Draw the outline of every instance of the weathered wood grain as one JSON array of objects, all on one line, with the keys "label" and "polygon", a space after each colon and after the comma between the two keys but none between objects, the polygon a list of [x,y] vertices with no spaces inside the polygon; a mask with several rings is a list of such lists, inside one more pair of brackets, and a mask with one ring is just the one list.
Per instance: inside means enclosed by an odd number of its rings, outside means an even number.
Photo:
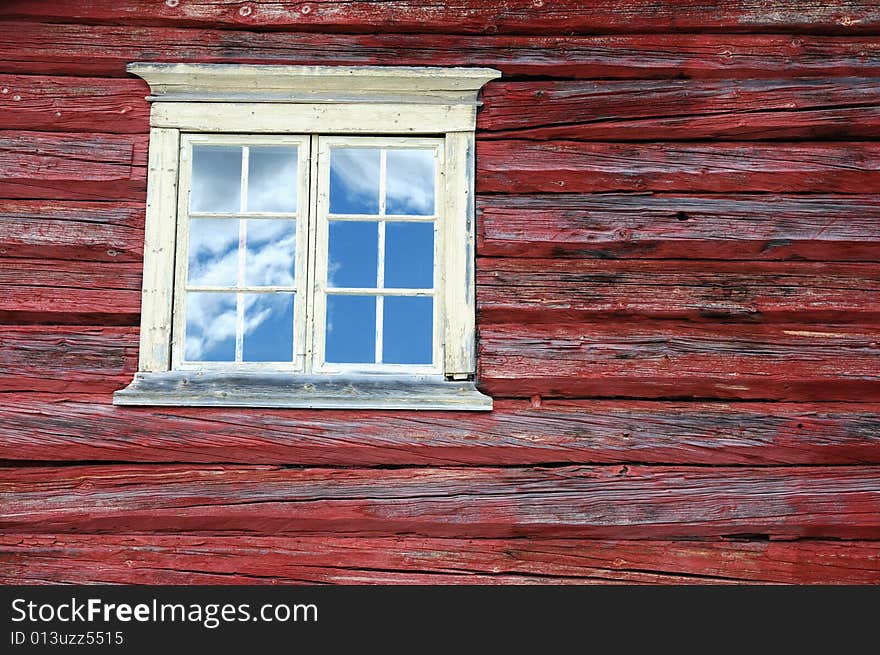
[{"label": "weathered wood grain", "polygon": [[142,80],[113,80],[91,77],[62,77],[31,75],[0,75],[0,129],[7,130],[57,131],[64,132],[146,133],[149,128],[149,105],[145,99],[150,91]]},{"label": "weathered wood grain", "polygon": [[793,542],[747,541],[646,541],[546,539],[449,539],[406,537],[251,537],[247,538],[164,535],[6,535],[0,536],[0,584],[80,584],[97,582],[119,584],[463,584],[552,584],[575,583],[602,584],[726,584],[749,583],[818,584],[880,584],[880,558],[876,542],[797,541]]},{"label": "weathered wood grain", "polygon": [[566,141],[533,142],[524,140],[483,141],[477,143],[477,191],[500,193],[644,191],[701,191],[725,193],[762,192],[792,193],[799,192],[861,193],[880,184],[880,145],[872,143],[795,143],[749,144],[734,142],[682,144],[678,143],[601,143]]},{"label": "weathered wood grain", "polygon": [[125,64],[135,61],[176,61],[214,63],[388,65],[445,65],[488,66],[502,70],[506,76],[536,75],[557,78],[754,78],[807,76],[874,76],[880,73],[880,45],[874,37],[692,34],[646,34],[603,36],[480,36],[423,34],[322,34],[130,26],[6,22],[0,33],[0,72],[10,73],[125,77]]},{"label": "weathered wood grain", "polygon": [[[744,262],[639,260],[480,258],[477,263],[477,293],[481,325],[516,322],[553,324],[625,317],[686,319],[696,321],[803,322],[862,323],[880,320],[880,270],[874,263]],[[0,259],[0,321],[21,323],[32,322],[69,324],[137,325],[141,304],[141,268],[139,262],[75,261],[60,259]]]},{"label": "weathered wood grain", "polygon": [[880,266],[872,263],[843,264],[788,262],[642,261],[637,260],[482,258],[477,261],[478,308],[481,325],[502,322],[560,323],[630,316],[637,318],[673,318],[700,321],[720,319],[773,323],[788,322],[870,322],[880,320]]},{"label": "weathered wood grain", "polygon": [[[781,139],[822,139],[877,138],[880,134],[880,84],[871,77],[857,78],[696,81],[687,80],[647,81],[510,82],[490,84],[484,94],[484,106],[478,126],[483,137],[498,138],[614,140]],[[121,133],[144,133],[148,130],[149,107],[144,97],[150,92],[142,80],[26,75],[0,75],[0,129]]]},{"label": "weathered wood grain", "polygon": [[693,403],[622,401],[545,401],[533,406],[529,400],[499,400],[491,413],[249,410],[213,408],[140,408],[111,406],[109,394],[5,394],[0,410],[0,461],[109,461],[231,463],[338,466],[528,465],[562,463],[629,463],[724,465],[880,464],[880,405],[857,403],[792,404],[788,403]]},{"label": "weathered wood grain", "polygon": [[357,1],[315,0],[306,3],[288,0],[252,0],[245,5],[228,0],[169,3],[150,0],[129,0],[122,5],[112,0],[64,0],[48,3],[37,0],[7,0],[0,9],[0,17],[136,25],[176,25],[244,27],[250,29],[294,29],[308,31],[393,32],[435,32],[480,34],[507,33],[541,34],[723,31],[732,32],[784,32],[829,34],[880,33],[880,9],[871,0],[838,0],[823,2],[729,0],[721,5],[710,2],[653,1],[649,6],[630,0],[595,0],[585,5],[581,0],[556,0],[547,3],[530,0],[449,0],[441,4],[429,4],[419,0],[361,0]]},{"label": "weathered wood grain", "polygon": [[865,402],[880,400],[880,340],[876,326],[812,325],[749,325],[729,324],[705,325],[662,321],[604,322],[563,325],[480,324],[480,387],[491,396],[606,397],[763,399],[798,401],[835,400]]},{"label": "weathered wood grain", "polygon": [[0,258],[0,323],[51,323],[117,325],[139,325],[141,295],[141,264],[125,262],[95,262],[60,259],[14,259]]},{"label": "weathered wood grain", "polygon": [[784,467],[758,468],[630,466],[519,468],[328,469],[242,466],[144,465],[119,464],[57,467],[13,467],[0,470],[0,533],[154,533],[236,535],[414,535],[444,537],[574,537],[632,539],[766,535],[772,539],[807,538],[880,539],[880,484],[875,467]]},{"label": "weathered wood grain", "polygon": [[698,81],[689,80],[645,81],[508,82],[489,85],[483,95],[484,105],[478,125],[483,138],[522,138],[536,140],[565,139],[607,141],[657,141],[715,139],[870,139],[880,136],[880,81],[870,78],[853,78]]},{"label": "weathered wood grain", "polygon": [[[876,325],[726,324],[700,324],[671,321],[602,322],[557,324],[488,324],[480,326],[479,388],[493,397],[525,397],[536,395],[565,398],[654,398],[880,402],[880,345]],[[106,393],[126,386],[135,372],[138,330],[134,328],[104,328],[73,326],[26,326],[0,328],[0,391]]]},{"label": "weathered wood grain", "polygon": [[143,198],[146,186],[146,159],[147,139],[146,135],[115,135],[13,131],[2,131],[0,135],[0,197],[35,199],[137,200]]},{"label": "weathered wood grain", "polygon": [[138,331],[131,327],[0,326],[0,392],[26,388],[39,391],[60,392],[76,390],[109,393],[126,385],[137,369],[137,353]]},{"label": "weathered wood grain", "polygon": [[483,195],[478,197],[478,251],[479,255],[512,257],[764,260],[782,259],[880,261],[880,201],[876,196],[770,195],[693,196],[650,194],[556,194],[552,195],[512,196]]},{"label": "weathered wood grain", "polygon": [[144,237],[144,207],[143,203],[36,200],[4,200],[0,209],[0,256],[10,258],[42,258],[54,260],[63,259],[76,261],[141,262],[143,257]]}]

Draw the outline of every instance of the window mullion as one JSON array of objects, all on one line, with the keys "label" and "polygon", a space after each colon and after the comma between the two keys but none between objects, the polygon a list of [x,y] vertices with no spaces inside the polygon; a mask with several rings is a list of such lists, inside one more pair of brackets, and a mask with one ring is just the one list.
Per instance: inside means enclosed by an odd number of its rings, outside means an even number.
[{"label": "window mullion", "polygon": [[[246,248],[247,237],[246,233],[247,225],[246,219],[239,218],[239,234],[237,272],[237,286],[239,290],[236,294],[236,323],[235,362],[243,362],[244,314],[244,297],[241,291],[245,284]],[[242,150],[240,203],[239,210],[243,214],[247,208],[247,199],[249,164],[249,146],[243,146]]]},{"label": "window mullion", "polygon": [[311,373],[313,369],[313,363],[316,344],[316,327],[319,323],[316,317],[317,297],[317,270],[318,258],[327,256],[318,251],[317,238],[319,215],[319,175],[320,139],[318,135],[312,135],[308,141],[309,148],[308,167],[302,173],[307,176],[303,187],[308,191],[306,204],[299,209],[299,220],[304,220],[306,239],[302,247],[298,249],[304,258],[305,278],[299,291],[304,294],[304,312],[302,333],[304,338],[303,350],[304,372]]}]

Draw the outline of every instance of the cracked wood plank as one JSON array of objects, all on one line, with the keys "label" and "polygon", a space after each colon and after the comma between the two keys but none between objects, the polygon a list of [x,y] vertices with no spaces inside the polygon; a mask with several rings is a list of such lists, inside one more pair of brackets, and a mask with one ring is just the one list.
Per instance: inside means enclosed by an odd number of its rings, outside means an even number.
[{"label": "cracked wood plank", "polygon": [[0,135],[0,197],[34,199],[136,200],[145,198],[147,141],[147,135],[116,135],[65,133],[48,133],[24,131],[2,131]]},{"label": "cracked wood plank", "polygon": [[872,322],[880,319],[880,268],[875,264],[842,264],[789,262],[643,261],[636,260],[480,258],[477,263],[478,315],[482,325],[504,322],[554,323],[588,321],[603,318],[615,320],[628,316],[638,318],[673,318],[702,322],[739,320],[764,323],[805,322]]},{"label": "cracked wood plank", "polygon": [[94,262],[63,259],[12,259],[0,258],[0,323],[29,323],[121,325],[139,325],[140,319],[142,265],[137,262]]},{"label": "cracked wood plank", "polygon": [[540,395],[550,397],[706,398],[758,400],[872,402],[880,399],[880,370],[877,365],[880,343],[875,325],[803,325],[693,324],[673,321],[607,322],[545,325],[510,324],[483,324],[480,329],[478,378],[483,391],[495,397]]},{"label": "cracked wood plank", "polygon": [[111,461],[280,464],[335,466],[372,466],[515,465],[569,463],[645,463],[727,465],[880,464],[880,405],[857,403],[792,404],[788,403],[692,403],[628,401],[544,401],[533,407],[530,401],[498,400],[492,413],[277,410],[250,410],[217,408],[121,407],[110,405],[110,395],[6,394],[0,410],[0,461]]},{"label": "cracked wood plank", "polygon": [[[782,262],[655,261],[622,260],[618,261],[563,259],[481,258],[477,259],[477,290],[479,317],[482,325],[517,321],[532,323],[564,323],[626,317],[689,319],[696,322],[739,321],[767,323],[824,321],[834,323],[870,322],[880,319],[880,274],[874,264]],[[96,262],[50,259],[0,258],[0,320],[9,323],[33,323],[119,325],[138,325],[141,304],[141,265],[137,262],[100,261]]]},{"label": "cracked wood plank", "polygon": [[484,194],[477,198],[478,255],[510,257],[760,260],[798,259],[828,261],[879,261],[880,257],[880,201],[874,195],[682,195],[611,193],[502,196]]},{"label": "cracked wood plank", "polygon": [[8,21],[0,32],[0,73],[126,77],[125,64],[134,61],[175,61],[195,63],[230,63],[334,65],[382,65],[392,61],[399,65],[487,66],[502,70],[505,76],[537,76],[559,78],[731,78],[875,76],[880,72],[880,45],[874,37],[838,37],[770,35],[675,34],[644,34],[604,36],[481,36],[431,34],[313,34],[301,32],[256,32],[243,30],[189,29],[162,27],[33,23]]},{"label": "cracked wood plank", "polygon": [[[141,262],[143,257],[144,239],[144,207],[143,203],[37,200],[5,200],[0,208],[0,256],[11,258],[38,258],[52,260],[127,262]],[[7,266],[14,267],[14,263],[8,261]]]},{"label": "cracked wood plank", "polygon": [[754,583],[806,584],[880,584],[880,557],[876,542],[854,541],[642,541],[550,539],[447,539],[408,537],[247,537],[199,537],[171,535],[11,535],[0,535],[0,583],[7,584],[291,584],[574,584],[731,584]]},{"label": "cracked wood plank", "polygon": [[[482,324],[480,331],[479,389],[495,397],[624,398],[711,399],[880,402],[880,374],[876,364],[880,346],[875,325],[748,324],[736,323],[697,324],[666,320],[649,321],[552,324]],[[0,392],[38,392],[109,393],[127,385],[136,370],[138,329],[125,327],[49,326],[3,326],[0,330]]]},{"label": "cracked wood plank", "polygon": [[728,142],[710,143],[600,143],[567,141],[477,140],[477,190],[482,193],[587,192],[625,191],[681,191],[731,193],[754,192],[792,193],[798,192],[861,193],[880,184],[880,144],[848,142],[780,143],[767,144]]},{"label": "cracked wood plank", "polygon": [[149,93],[149,88],[142,79],[107,79],[92,77],[57,77],[38,75],[0,75],[0,129],[61,132],[118,133],[142,134],[148,132],[150,107],[145,98]]},{"label": "cracked wood plank", "polygon": [[772,539],[811,538],[880,539],[880,484],[875,467],[740,467],[574,466],[543,468],[512,468],[322,469],[261,466],[155,465],[114,464],[55,467],[5,467],[0,475],[0,533],[136,533],[143,534],[391,536],[401,534],[440,537],[566,537],[630,539],[692,538],[763,534]]},{"label": "cracked wood plank", "polygon": [[129,0],[122,5],[114,0],[80,0],[48,3],[37,0],[6,0],[0,8],[0,18],[24,18],[58,22],[75,21],[132,25],[175,25],[253,29],[291,29],[310,32],[410,32],[468,34],[545,34],[663,32],[779,32],[823,34],[880,34],[880,8],[869,0],[839,0],[816,2],[801,2],[790,0],[730,0],[722,5],[712,2],[678,2],[671,0],[652,2],[649,9],[631,0],[595,0],[585,5],[581,0],[555,0],[548,2],[529,0],[448,0],[442,3],[426,3],[422,0],[315,0],[305,3],[295,0],[252,0],[245,5],[230,0],[184,1],[172,4],[150,0]]},{"label": "cracked wood plank", "polygon": [[561,139],[603,141],[662,141],[716,139],[746,140],[783,139],[872,139],[880,136],[880,85],[875,77],[860,78],[790,79],[701,81],[687,80],[524,82],[505,82],[490,84],[483,93],[484,108],[479,115],[478,127],[483,138],[546,140]]}]

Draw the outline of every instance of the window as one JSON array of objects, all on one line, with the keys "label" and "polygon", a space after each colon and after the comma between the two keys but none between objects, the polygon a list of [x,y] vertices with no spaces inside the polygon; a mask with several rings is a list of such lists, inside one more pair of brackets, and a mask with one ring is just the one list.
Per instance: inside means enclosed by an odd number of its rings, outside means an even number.
[{"label": "window", "polygon": [[116,404],[491,410],[491,400],[475,388],[473,242],[473,144],[477,92],[498,73],[489,69],[132,64],[128,68],[150,83],[152,106],[139,371],[130,385],[113,396]]}]

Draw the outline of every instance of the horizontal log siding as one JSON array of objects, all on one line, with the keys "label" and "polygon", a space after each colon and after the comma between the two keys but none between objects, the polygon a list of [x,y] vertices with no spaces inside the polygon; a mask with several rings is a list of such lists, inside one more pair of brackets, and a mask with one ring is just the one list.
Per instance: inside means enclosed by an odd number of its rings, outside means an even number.
[{"label": "horizontal log siding", "polygon": [[[486,583],[746,583],[877,584],[880,580],[880,287],[880,110],[880,12],[869,1],[656,4],[649,13],[630,0],[591,3],[463,0],[438,6],[409,2],[248,2],[248,9],[218,0],[196,3],[13,0],[0,5],[0,424],[0,583]],[[149,103],[146,83],[124,72],[131,61],[291,64],[492,66],[504,74],[485,88],[477,123],[477,293],[480,387],[497,397],[492,413],[314,411],[114,407],[110,394],[130,381],[137,359]]]},{"label": "horizontal log siding", "polygon": [[217,537],[110,535],[12,535],[0,535],[0,583],[227,584],[628,584],[727,584],[748,583],[863,584],[880,582],[876,542],[667,541],[482,539],[477,540],[406,537]]},{"label": "horizontal log siding", "polygon": [[632,0],[595,0],[586,5],[580,0],[556,0],[538,5],[532,0],[449,0],[441,5],[426,4],[420,0],[362,0],[343,2],[327,0],[313,0],[306,5],[294,0],[251,0],[245,12],[239,4],[222,1],[191,3],[183,2],[172,6],[147,0],[129,0],[122,6],[113,0],[79,0],[75,2],[45,3],[38,0],[7,0],[0,9],[0,17],[37,19],[135,25],[184,25],[301,31],[389,32],[394,33],[425,32],[489,34],[500,33],[544,34],[662,32],[777,32],[847,34],[880,34],[880,10],[872,0],[843,0],[805,3],[788,0],[730,0],[721,6],[711,2],[696,2],[685,5],[674,0],[654,1],[649,11]]}]

